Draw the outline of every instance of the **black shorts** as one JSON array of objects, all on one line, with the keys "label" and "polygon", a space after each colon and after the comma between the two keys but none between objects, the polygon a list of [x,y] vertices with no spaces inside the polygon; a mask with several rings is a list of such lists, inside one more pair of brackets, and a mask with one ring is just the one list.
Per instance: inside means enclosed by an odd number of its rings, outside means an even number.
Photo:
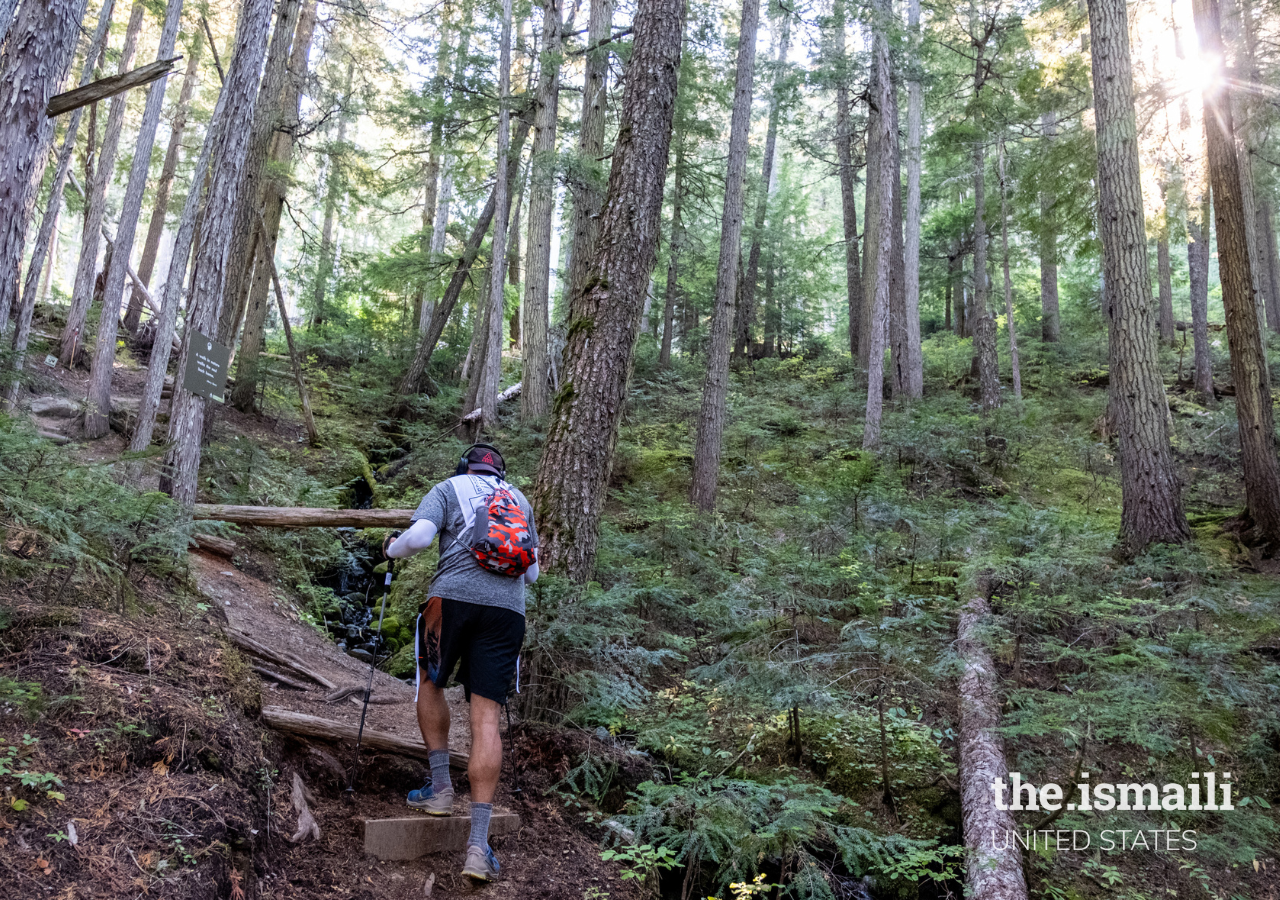
[{"label": "black shorts", "polygon": [[457,679],[463,686],[468,702],[473,693],[504,705],[514,678],[525,632],[525,617],[512,610],[433,596],[421,607],[417,622],[416,647],[420,679],[424,678],[442,689],[447,686],[454,669],[458,667]]}]

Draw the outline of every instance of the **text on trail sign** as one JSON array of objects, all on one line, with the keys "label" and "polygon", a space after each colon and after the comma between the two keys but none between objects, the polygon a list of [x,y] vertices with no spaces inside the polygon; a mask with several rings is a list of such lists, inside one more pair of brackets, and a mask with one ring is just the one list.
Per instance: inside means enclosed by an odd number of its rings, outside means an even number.
[{"label": "text on trail sign", "polygon": [[192,332],[184,374],[183,387],[190,392],[221,403],[227,379],[231,349],[198,332]]}]

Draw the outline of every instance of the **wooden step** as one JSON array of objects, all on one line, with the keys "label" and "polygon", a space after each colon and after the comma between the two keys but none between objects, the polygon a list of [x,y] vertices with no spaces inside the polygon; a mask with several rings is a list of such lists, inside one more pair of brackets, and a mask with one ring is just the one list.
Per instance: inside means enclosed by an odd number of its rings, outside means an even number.
[{"label": "wooden step", "polygon": [[[432,853],[464,850],[470,833],[470,816],[439,817],[422,814],[403,818],[364,820],[364,852],[382,860],[411,860]],[[490,837],[496,837],[515,833],[521,827],[518,814],[494,811],[490,821]]]}]

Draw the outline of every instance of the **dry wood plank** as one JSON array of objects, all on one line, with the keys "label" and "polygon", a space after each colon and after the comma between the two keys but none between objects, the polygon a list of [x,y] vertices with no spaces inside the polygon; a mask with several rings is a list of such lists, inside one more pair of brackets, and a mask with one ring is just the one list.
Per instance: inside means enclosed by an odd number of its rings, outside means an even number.
[{"label": "dry wood plank", "polygon": [[963,829],[966,840],[966,895],[979,900],[1026,900],[1028,895],[1018,844],[1003,839],[1018,828],[1011,812],[996,807],[992,786],[997,781],[1008,783],[1008,772],[1003,741],[998,731],[1001,721],[997,671],[980,633],[982,624],[991,614],[986,599],[979,597],[971,600],[959,618],[957,649],[965,667],[959,685],[960,711],[960,771]]},{"label": "dry wood plank", "polygon": [[309,527],[404,528],[409,526],[414,509],[329,509],[319,508],[243,506],[212,504],[195,504],[193,515],[196,520],[221,521],[235,524],[290,528]]},{"label": "dry wood plank", "polygon": [[46,110],[47,117],[53,118],[89,104],[102,101],[132,88],[146,85],[170,73],[181,56],[177,56],[170,59],[159,60],[126,73],[98,80],[82,87],[56,95],[49,100]]},{"label": "dry wood plank", "polygon": [[[470,830],[470,816],[435,817],[418,815],[404,818],[365,820],[363,825],[366,854],[382,860],[412,860],[431,853],[459,851],[465,849]],[[520,817],[513,813],[494,810],[490,822],[490,837],[496,837],[516,833],[520,827]]]},{"label": "dry wood plank", "polygon": [[226,633],[233,643],[237,646],[278,665],[302,675],[312,680],[331,691],[337,688],[336,684],[310,667],[302,660],[292,653],[271,647],[244,633],[233,629],[228,629]]},{"label": "dry wood plank", "polygon": [[[267,706],[262,708],[262,718],[272,729],[296,735],[334,741],[355,743],[359,729],[356,725],[322,718],[274,706]],[[409,739],[398,735],[373,729],[366,726],[361,741],[363,746],[424,760],[428,759],[428,750],[420,738]],[[452,750],[450,756],[450,768],[465,770],[469,756]]]}]

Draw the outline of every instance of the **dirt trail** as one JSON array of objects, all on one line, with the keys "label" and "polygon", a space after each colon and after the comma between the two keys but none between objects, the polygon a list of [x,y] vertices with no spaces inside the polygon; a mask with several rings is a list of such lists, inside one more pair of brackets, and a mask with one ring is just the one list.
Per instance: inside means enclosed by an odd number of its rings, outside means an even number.
[{"label": "dirt trail", "polygon": [[[196,551],[189,555],[199,592],[224,613],[229,627],[272,647],[295,655],[339,687],[358,686],[362,691],[368,677],[368,666],[340,651],[335,644],[302,620],[283,593],[237,569],[227,560]],[[394,734],[412,740],[420,740],[414,705],[414,688],[383,672],[375,672],[373,695],[376,700],[393,699],[394,703],[370,703],[365,727]],[[349,699],[327,704],[323,697],[331,691],[315,684],[305,691],[279,687],[264,678],[262,703],[357,726],[362,705]],[[469,750],[468,708],[459,688],[448,690],[452,715],[450,749],[465,753]]]}]

